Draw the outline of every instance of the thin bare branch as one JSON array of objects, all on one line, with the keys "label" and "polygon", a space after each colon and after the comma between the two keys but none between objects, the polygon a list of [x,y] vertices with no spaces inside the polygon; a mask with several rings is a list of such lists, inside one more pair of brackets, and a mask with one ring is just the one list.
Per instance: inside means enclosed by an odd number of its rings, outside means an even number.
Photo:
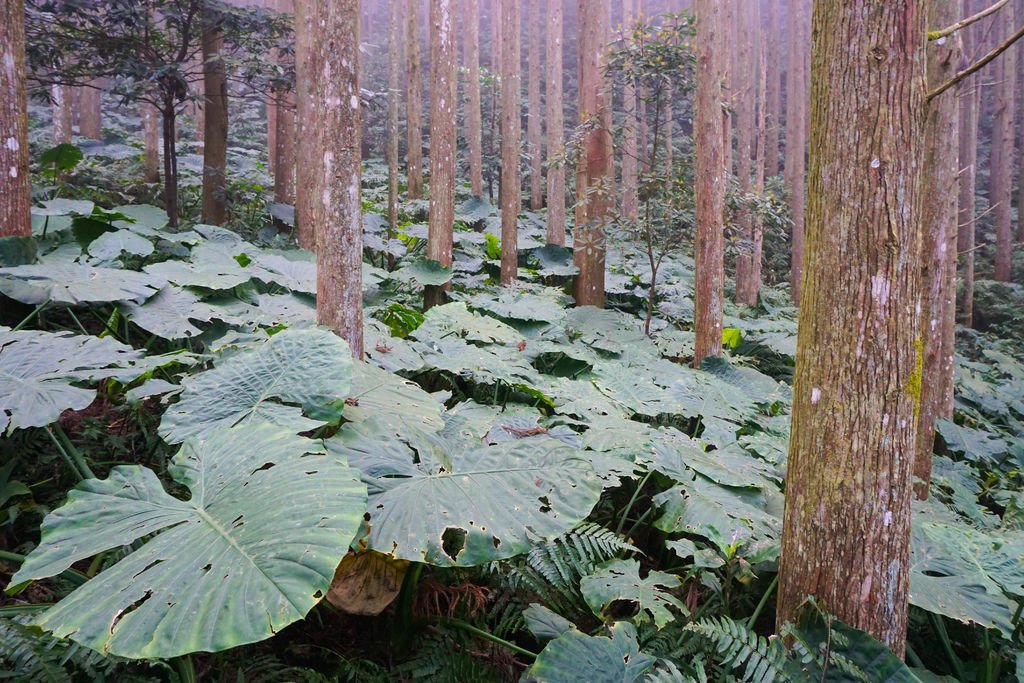
[{"label": "thin bare branch", "polygon": [[999,10],[1003,7],[1008,4],[1009,0],[999,0],[996,3],[976,14],[961,20],[950,26],[940,30],[928,32],[928,41],[934,41],[946,37],[988,16]]},{"label": "thin bare branch", "polygon": [[1024,37],[1024,26],[1021,26],[1016,32],[974,64],[958,73],[943,84],[927,93],[926,97],[926,101],[930,101],[942,94],[955,85],[964,79],[977,72],[1012,46],[1017,41]]}]

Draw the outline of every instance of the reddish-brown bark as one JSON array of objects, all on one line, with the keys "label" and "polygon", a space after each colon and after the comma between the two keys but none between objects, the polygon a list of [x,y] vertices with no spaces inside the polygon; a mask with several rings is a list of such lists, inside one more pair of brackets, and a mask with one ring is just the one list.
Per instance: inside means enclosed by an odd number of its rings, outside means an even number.
[{"label": "reddish-brown bark", "polygon": [[804,232],[806,205],[807,91],[808,84],[807,72],[809,41],[806,16],[806,0],[792,0],[789,9],[789,68],[787,73],[785,183],[789,191],[789,206],[793,223],[791,245],[791,292],[794,303],[800,303],[804,252]]},{"label": "reddish-brown bark", "polygon": [[145,182],[150,183],[156,183],[160,181],[160,142],[161,136],[160,111],[150,103],[141,103],[141,111],[143,120],[144,140],[144,152]]},{"label": "reddish-brown bark", "polygon": [[[735,87],[733,102],[736,124],[736,170],[739,194],[747,195],[751,192],[753,167],[752,154],[755,138],[755,126],[754,113],[756,92],[755,85],[756,61],[754,55],[754,29],[756,7],[741,6],[736,7],[735,18],[735,32],[738,36],[733,81]],[[756,288],[752,287],[754,237],[753,232],[754,217],[749,202],[742,202],[736,216],[736,226],[739,242],[739,248],[736,260],[735,287],[735,302],[750,305],[756,305]]]},{"label": "reddish-brown bark", "polygon": [[[621,172],[622,176],[621,197],[621,213],[626,220],[636,220],[638,215],[638,145],[637,89],[634,82],[628,80],[623,89],[623,126],[621,152]],[[638,0],[622,0],[623,20],[624,32],[629,35],[636,18]]]},{"label": "reddish-brown bark", "polygon": [[562,44],[563,40],[563,0],[547,0],[546,63],[546,93],[547,119],[546,123],[548,164],[547,181],[548,210],[547,217],[547,243],[564,246],[566,214],[565,197],[565,166],[563,162],[551,163],[552,157],[560,157],[564,154],[563,74]]},{"label": "reddish-brown bark", "polygon": [[319,71],[312,75],[313,122],[318,154],[307,161],[316,168],[314,194],[317,199],[314,211],[317,236],[317,318],[319,324],[333,328],[337,334],[347,340],[355,357],[361,359],[363,354],[361,177],[359,63],[359,0],[317,1],[312,44],[313,58],[306,64],[314,64]]},{"label": "reddish-brown bark", "polygon": [[204,223],[218,225],[224,222],[227,210],[226,185],[226,159],[228,136],[228,99],[225,66],[220,56],[223,45],[223,34],[217,27],[213,18],[203,20],[202,31],[202,47],[204,58],[204,88],[205,96],[204,111],[204,169],[202,191],[202,219]]},{"label": "reddish-brown bark", "polygon": [[24,0],[0,0],[0,91],[5,95],[0,100],[0,188],[0,237],[31,237],[31,202],[29,164],[24,18]]},{"label": "reddish-brown bark", "polygon": [[51,88],[53,141],[55,145],[72,142],[72,124],[71,87],[63,85],[52,85]]},{"label": "reddish-brown bark", "polygon": [[482,118],[480,81],[479,0],[466,0],[463,22],[463,46],[464,60],[467,73],[465,91],[466,95],[465,118],[470,185],[473,196],[482,198],[483,192],[482,159]]},{"label": "reddish-brown bark", "polygon": [[418,0],[408,0],[406,11],[406,48],[407,60],[406,83],[407,159],[407,199],[419,199],[423,198],[422,143],[422,123],[421,119],[422,99],[422,85],[419,32]]},{"label": "reddish-brown bark", "polygon": [[542,209],[544,204],[544,187],[542,149],[542,122],[544,115],[541,103],[541,40],[544,23],[541,19],[540,8],[540,0],[527,0],[527,10],[530,20],[527,24],[528,42],[528,59],[527,92],[528,107],[527,118],[527,155],[529,159],[529,174],[530,206],[531,210],[538,211]]},{"label": "reddish-brown bark", "polygon": [[579,121],[588,127],[583,137],[582,154],[577,165],[577,203],[574,239],[574,261],[579,270],[575,280],[573,292],[577,305],[603,307],[605,294],[605,225],[612,207],[609,184],[613,173],[613,152],[611,130],[611,108],[604,78],[610,21],[608,3],[578,0],[577,7],[579,79]]},{"label": "reddish-brown bark", "polygon": [[316,66],[310,62],[314,54],[311,44],[314,29],[313,0],[294,0],[295,18],[296,102],[295,124],[296,128],[296,182],[295,215],[298,242],[300,247],[311,250],[316,248],[316,235],[313,215],[316,198],[311,191],[316,181],[312,176],[315,167],[308,162],[319,153],[315,146],[316,135],[311,125],[311,103],[313,84],[309,76],[318,72]]},{"label": "reddish-brown bark", "polygon": [[838,0],[815,4],[809,183],[804,288],[801,302],[777,608],[778,627],[790,622],[809,594],[841,620],[878,638],[900,656],[906,639],[913,462],[921,384],[920,264],[921,189],[924,129],[925,1]]},{"label": "reddish-brown bark", "polygon": [[[430,126],[430,181],[427,256],[445,266],[451,267],[454,217],[456,140],[456,102],[457,68],[454,29],[454,0],[430,0],[431,33],[430,38],[430,81],[431,85]],[[425,308],[445,302],[445,287],[428,285],[425,289]]]},{"label": "reddish-brown bark", "polygon": [[519,39],[520,15],[518,1],[505,0],[501,4],[502,48],[501,71],[501,179],[500,188],[501,226],[501,256],[500,279],[502,285],[509,286],[516,281],[518,272],[517,225],[520,201],[521,180],[520,175],[520,102],[521,90],[520,43]]},{"label": "reddish-brown bark", "polygon": [[694,363],[697,367],[705,357],[720,354],[722,346],[724,266],[723,261],[723,229],[725,198],[725,158],[722,104],[722,82],[725,71],[725,57],[722,39],[722,9],[717,0],[695,0],[697,23],[697,85],[694,122],[697,184],[695,190],[696,216],[694,320],[695,340]]},{"label": "reddish-brown bark", "polygon": [[[1016,50],[1008,49],[995,61],[995,76],[993,86],[995,97],[993,113],[989,198],[996,230],[995,267],[995,280],[1010,281],[1011,271],[1013,248],[1012,211],[1012,187],[1014,163],[1014,128],[1016,108],[1015,94],[1017,77]],[[1014,3],[1010,2],[1001,11],[1002,17],[998,20],[994,34],[994,42],[999,43],[1015,29],[1014,13]]]},{"label": "reddish-brown bark", "polygon": [[79,134],[84,138],[98,140],[102,138],[102,80],[94,80],[90,85],[79,88]]}]

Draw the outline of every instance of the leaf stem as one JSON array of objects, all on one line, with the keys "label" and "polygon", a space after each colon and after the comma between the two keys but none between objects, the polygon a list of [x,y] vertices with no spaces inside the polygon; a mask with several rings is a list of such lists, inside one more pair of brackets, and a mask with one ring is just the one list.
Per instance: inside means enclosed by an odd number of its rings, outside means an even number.
[{"label": "leaf stem", "polygon": [[534,659],[538,658],[538,654],[523,648],[513,643],[499,637],[489,632],[457,619],[447,619],[440,622],[444,624],[473,634],[497,644],[524,656]]},{"label": "leaf stem", "polygon": [[87,462],[80,452],[74,445],[66,433],[58,422],[53,423],[52,428],[56,433],[56,435],[63,444],[66,451],[75,461],[86,479],[92,478],[96,478]]},{"label": "leaf stem", "polygon": [[961,662],[954,652],[953,648],[941,616],[930,612],[928,614],[930,622],[943,647],[943,649],[949,660],[957,679],[962,681],[966,679]]},{"label": "leaf stem", "polygon": [[640,494],[644,486],[653,474],[652,470],[647,473],[637,486],[631,498],[627,504],[623,512],[616,530],[617,534],[621,535],[629,514],[632,508]]},{"label": "leaf stem", "polygon": [[25,318],[17,325],[13,329],[12,331],[19,331],[40,314],[51,302],[49,299],[40,304]]},{"label": "leaf stem", "polygon": [[749,617],[746,624],[748,628],[753,628],[757,619],[765,606],[770,596],[774,591],[777,586],[779,580],[779,576],[777,573],[762,596],[752,615]]}]

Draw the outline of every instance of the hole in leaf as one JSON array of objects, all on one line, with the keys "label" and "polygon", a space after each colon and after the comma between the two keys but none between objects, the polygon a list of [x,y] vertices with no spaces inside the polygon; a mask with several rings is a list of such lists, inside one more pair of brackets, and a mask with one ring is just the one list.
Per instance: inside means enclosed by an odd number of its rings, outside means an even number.
[{"label": "hole in leaf", "polygon": [[323,597],[323,595],[322,591],[318,590],[313,594],[314,599],[319,599]]},{"label": "hole in leaf", "polygon": [[250,473],[255,474],[256,472],[268,470],[275,466],[275,463],[271,462],[268,462],[263,465],[257,468]]},{"label": "hole in leaf", "polygon": [[148,564],[144,569],[135,574],[133,578],[136,578],[165,561],[161,559],[156,559]]},{"label": "hole in leaf", "polygon": [[547,513],[551,511],[550,501],[547,496],[542,496],[538,499],[541,503],[540,512],[543,513]]},{"label": "hole in leaf", "polygon": [[205,572],[210,572],[212,568],[212,563],[208,563],[201,568]]},{"label": "hole in leaf", "polygon": [[453,561],[457,561],[458,554],[464,549],[468,532],[464,529],[453,527],[446,528],[441,537],[443,550]]},{"label": "hole in leaf", "polygon": [[492,543],[495,548],[499,548],[502,542],[498,537],[494,536],[492,536]]},{"label": "hole in leaf", "polygon": [[132,612],[136,610],[152,597],[152,591],[147,590],[142,597],[117,614],[113,620],[110,627],[110,632],[113,633],[118,623],[125,617]]}]

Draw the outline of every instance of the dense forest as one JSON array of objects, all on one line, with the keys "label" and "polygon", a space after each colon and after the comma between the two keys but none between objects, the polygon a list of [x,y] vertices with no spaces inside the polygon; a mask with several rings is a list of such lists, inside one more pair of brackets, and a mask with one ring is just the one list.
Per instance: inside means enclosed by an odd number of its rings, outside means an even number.
[{"label": "dense forest", "polygon": [[813,681],[1013,683],[1024,674],[1024,0],[0,0],[0,679],[7,681],[447,681],[602,682]]}]

